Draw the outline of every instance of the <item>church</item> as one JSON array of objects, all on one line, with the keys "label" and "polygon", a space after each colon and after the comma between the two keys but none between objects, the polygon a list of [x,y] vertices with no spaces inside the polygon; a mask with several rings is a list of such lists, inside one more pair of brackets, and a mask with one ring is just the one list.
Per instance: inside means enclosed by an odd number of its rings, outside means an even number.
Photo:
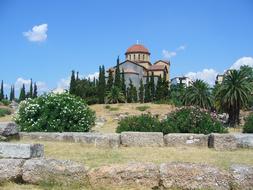
[{"label": "church", "polygon": [[[162,79],[165,75],[167,81],[171,80],[170,79],[170,63],[169,61],[159,60],[155,62],[152,64],[150,60],[150,56],[151,54],[148,49],[144,46],[140,44],[135,44],[130,47],[127,50],[125,54],[125,61],[121,62],[119,65],[120,71],[122,72],[124,71],[125,80],[126,82],[126,86],[128,86],[131,78],[132,81],[134,86],[138,89],[140,85],[140,80],[142,79],[144,85],[146,82],[146,77],[152,75],[153,72],[154,76],[155,82],[156,85],[159,76],[161,75]],[[117,66],[115,66],[111,68],[106,72],[112,71],[112,73],[115,73],[116,67]]]}]

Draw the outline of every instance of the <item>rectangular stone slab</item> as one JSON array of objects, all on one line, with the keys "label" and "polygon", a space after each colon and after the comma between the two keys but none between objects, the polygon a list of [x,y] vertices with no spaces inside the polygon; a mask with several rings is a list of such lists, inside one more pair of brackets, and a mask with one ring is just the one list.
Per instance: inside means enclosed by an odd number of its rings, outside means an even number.
[{"label": "rectangular stone slab", "polygon": [[157,132],[122,132],[121,135],[121,140],[122,146],[130,147],[134,146],[147,147],[160,147],[164,146],[163,133]]},{"label": "rectangular stone slab", "polygon": [[0,157],[5,158],[14,158],[27,159],[39,157],[43,157],[44,153],[44,146],[41,144],[24,144],[6,143],[2,142],[1,144],[0,142]]}]

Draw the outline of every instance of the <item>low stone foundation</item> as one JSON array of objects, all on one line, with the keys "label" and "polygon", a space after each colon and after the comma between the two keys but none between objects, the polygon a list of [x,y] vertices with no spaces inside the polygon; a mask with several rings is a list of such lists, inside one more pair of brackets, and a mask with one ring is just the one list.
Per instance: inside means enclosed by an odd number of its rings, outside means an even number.
[{"label": "low stone foundation", "polygon": [[19,136],[21,139],[34,140],[54,141],[67,142],[75,142],[87,144],[92,145],[96,147],[107,148],[117,148],[121,146],[128,147],[160,147],[164,146],[171,147],[206,147],[213,148],[218,151],[227,150],[235,150],[238,148],[253,148],[253,134],[212,134],[208,135],[200,134],[173,133],[165,135],[161,133],[157,132],[122,132],[121,134],[115,133],[79,133],[75,132],[55,133],[32,132],[34,133],[19,132]]},{"label": "low stone foundation", "polygon": [[4,182],[11,181],[20,183],[37,184],[50,182],[52,183],[69,185],[73,183],[84,187],[88,187],[92,189],[97,189],[105,186],[109,189],[117,189],[127,187],[132,187],[135,189],[159,189],[180,189],[184,190],[189,189],[195,190],[199,189],[222,190],[240,189],[250,190],[253,186],[253,166],[241,165],[234,165],[228,170],[223,170],[216,167],[204,164],[182,163],[164,163],[160,164],[148,163],[134,163],[111,165],[91,169],[81,164],[67,160],[60,160],[39,158],[30,160],[18,159],[0,159],[0,182]]}]

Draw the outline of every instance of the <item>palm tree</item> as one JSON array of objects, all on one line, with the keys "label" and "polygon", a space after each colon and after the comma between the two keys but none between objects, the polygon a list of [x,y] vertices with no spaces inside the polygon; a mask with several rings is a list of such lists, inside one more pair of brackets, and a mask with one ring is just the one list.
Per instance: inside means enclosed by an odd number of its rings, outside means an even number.
[{"label": "palm tree", "polygon": [[246,72],[242,70],[231,70],[229,74],[226,75],[222,84],[221,85],[220,89],[218,90],[217,97],[221,101],[221,105],[225,111],[229,114],[228,124],[232,126],[238,125],[240,122],[239,118],[240,110],[241,108],[246,107],[247,107],[250,95],[252,91],[252,85],[247,73],[248,72]]},{"label": "palm tree", "polygon": [[114,103],[125,102],[125,97],[124,95],[118,87],[114,86],[113,86],[109,92],[107,93],[106,100],[107,103]]},{"label": "palm tree", "polygon": [[191,105],[198,106],[202,108],[207,109],[211,108],[212,104],[211,97],[210,89],[209,85],[202,80],[198,80],[194,81],[193,84],[191,84],[193,85],[187,88],[183,98],[183,103],[186,105]]}]

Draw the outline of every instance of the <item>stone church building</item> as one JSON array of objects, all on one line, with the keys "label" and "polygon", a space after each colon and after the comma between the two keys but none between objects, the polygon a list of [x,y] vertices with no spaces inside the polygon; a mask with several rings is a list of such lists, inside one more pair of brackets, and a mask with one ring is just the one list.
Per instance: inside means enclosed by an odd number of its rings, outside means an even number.
[{"label": "stone church building", "polygon": [[[152,64],[150,60],[150,56],[151,54],[147,48],[140,44],[135,44],[128,48],[125,54],[125,61],[124,61],[119,64],[120,69],[121,73],[124,70],[126,85],[127,87],[129,84],[131,78],[132,81],[134,86],[138,89],[140,85],[140,81],[142,78],[144,84],[146,83],[146,79],[147,75],[151,76],[153,71],[155,79],[155,83],[157,83],[158,78],[161,74],[162,78],[166,72],[166,80],[170,81],[170,62],[162,60],[157,61]],[[115,66],[111,68],[107,71],[108,73],[110,69],[114,74],[115,72],[116,66]]]}]

